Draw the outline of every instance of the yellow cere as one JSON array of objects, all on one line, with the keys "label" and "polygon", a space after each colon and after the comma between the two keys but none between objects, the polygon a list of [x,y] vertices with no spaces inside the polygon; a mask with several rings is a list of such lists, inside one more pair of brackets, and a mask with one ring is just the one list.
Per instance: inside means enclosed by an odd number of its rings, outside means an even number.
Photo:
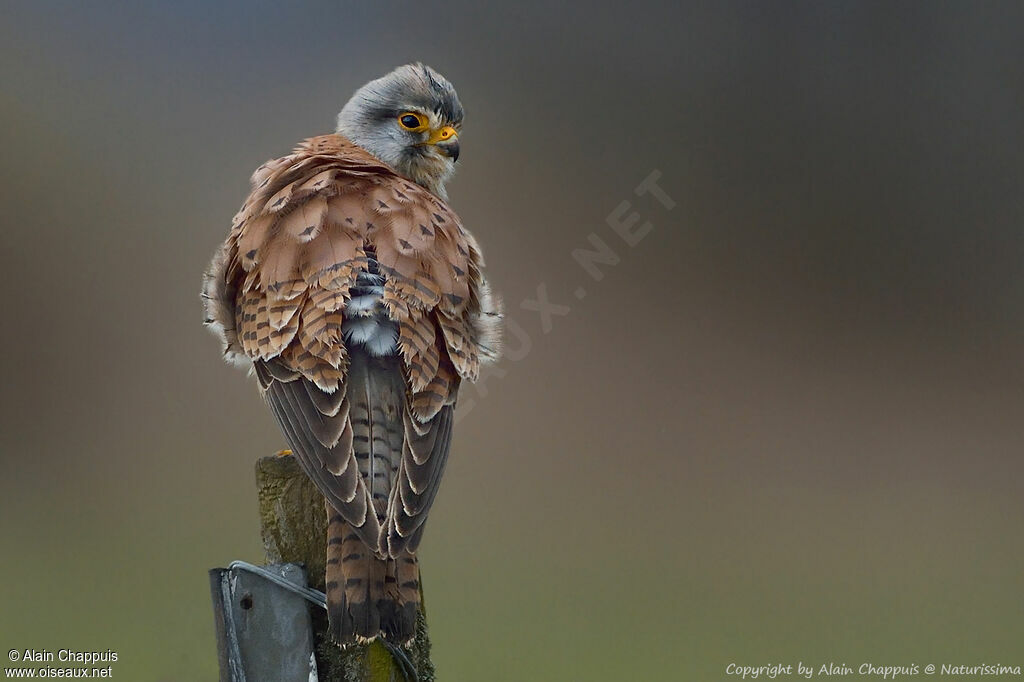
[{"label": "yellow cere", "polygon": [[452,126],[444,126],[443,128],[433,131],[427,141],[428,144],[435,144],[457,137],[458,133]]}]

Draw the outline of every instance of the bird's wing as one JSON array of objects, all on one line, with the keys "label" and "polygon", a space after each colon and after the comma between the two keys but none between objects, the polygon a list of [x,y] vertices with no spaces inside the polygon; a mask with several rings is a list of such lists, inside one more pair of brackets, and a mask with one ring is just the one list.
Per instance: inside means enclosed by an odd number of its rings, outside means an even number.
[{"label": "bird's wing", "polygon": [[[237,216],[223,250],[216,256],[205,286],[208,320],[221,329],[227,353],[251,359],[271,407],[305,471],[365,543],[395,557],[403,549],[414,550],[427,512],[433,500],[449,448],[453,407],[461,378],[475,379],[488,347],[480,345],[481,298],[489,298],[481,276],[482,258],[475,241],[445,203],[421,187],[396,175],[390,168],[338,135],[329,135],[304,141],[292,154],[264,164],[253,174],[253,190]],[[383,302],[399,329],[399,347],[406,385],[404,444],[398,479],[391,489],[386,518],[378,519],[355,459],[346,383],[348,355],[344,342],[345,308],[349,290],[369,255],[374,256],[385,279]]]}]

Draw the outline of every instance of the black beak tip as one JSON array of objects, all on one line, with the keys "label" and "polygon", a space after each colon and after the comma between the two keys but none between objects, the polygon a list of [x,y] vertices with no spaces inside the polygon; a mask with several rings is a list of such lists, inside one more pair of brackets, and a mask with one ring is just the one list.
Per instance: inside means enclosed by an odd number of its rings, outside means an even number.
[{"label": "black beak tip", "polygon": [[453,162],[457,162],[459,157],[460,151],[459,142],[456,140],[439,144],[438,146],[447,156],[451,158]]}]

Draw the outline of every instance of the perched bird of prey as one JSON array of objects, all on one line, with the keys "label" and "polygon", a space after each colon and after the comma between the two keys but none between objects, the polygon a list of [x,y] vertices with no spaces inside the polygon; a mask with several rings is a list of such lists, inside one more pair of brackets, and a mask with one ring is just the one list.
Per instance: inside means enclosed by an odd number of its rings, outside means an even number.
[{"label": "perched bird of prey", "polygon": [[430,67],[412,63],[360,88],[338,115],[336,133],[304,140],[291,154],[263,164],[252,176],[252,189],[204,278],[206,322],[222,340],[226,359],[253,368],[266,401],[304,471],[325,496],[329,520],[326,587],[331,635],[340,644],[378,637],[405,644],[413,638],[420,594],[416,551],[448,457],[459,383],[477,378],[481,363],[497,359],[501,306],[483,277],[481,249],[446,202],[445,185],[458,158],[463,109],[453,85]]}]

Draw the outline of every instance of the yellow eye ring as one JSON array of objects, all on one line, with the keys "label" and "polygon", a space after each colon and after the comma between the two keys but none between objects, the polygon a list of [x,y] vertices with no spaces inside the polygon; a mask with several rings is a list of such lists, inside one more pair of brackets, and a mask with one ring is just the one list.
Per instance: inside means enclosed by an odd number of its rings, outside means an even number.
[{"label": "yellow eye ring", "polygon": [[404,112],[398,116],[398,120],[399,124],[403,129],[414,132],[421,132],[427,128],[428,124],[427,117],[417,112]]}]

